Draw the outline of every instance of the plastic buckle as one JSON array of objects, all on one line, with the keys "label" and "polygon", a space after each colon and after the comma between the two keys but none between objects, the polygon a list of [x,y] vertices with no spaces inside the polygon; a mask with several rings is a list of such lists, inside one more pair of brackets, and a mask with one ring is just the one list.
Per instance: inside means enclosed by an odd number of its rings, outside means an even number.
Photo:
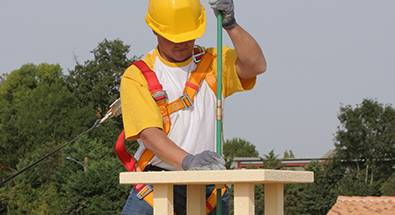
[{"label": "plastic buckle", "polygon": [[152,185],[145,185],[144,188],[143,188],[138,192],[136,196],[141,200],[143,200],[147,195],[153,191],[153,189]]},{"label": "plastic buckle", "polygon": [[184,109],[182,110],[188,110],[193,106],[193,102],[187,93],[184,93],[180,98],[180,99],[184,105]]},{"label": "plastic buckle", "polygon": [[159,101],[164,99],[167,100],[168,96],[167,98],[167,94],[165,90],[162,90],[160,91],[155,92],[152,94],[152,98],[153,97],[155,101]]}]

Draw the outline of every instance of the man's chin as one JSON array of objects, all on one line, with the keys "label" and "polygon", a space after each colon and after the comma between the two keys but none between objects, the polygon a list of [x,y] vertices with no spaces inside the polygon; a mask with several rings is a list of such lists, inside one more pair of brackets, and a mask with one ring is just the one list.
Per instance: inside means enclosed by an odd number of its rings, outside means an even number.
[{"label": "man's chin", "polygon": [[189,59],[191,56],[183,55],[181,56],[174,56],[174,58],[173,59],[177,62],[183,62]]}]

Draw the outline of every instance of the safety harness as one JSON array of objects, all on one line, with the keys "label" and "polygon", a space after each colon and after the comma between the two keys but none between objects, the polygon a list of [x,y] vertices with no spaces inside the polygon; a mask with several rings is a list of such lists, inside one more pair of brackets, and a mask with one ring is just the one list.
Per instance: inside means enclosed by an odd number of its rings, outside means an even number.
[{"label": "safety harness", "polygon": [[[154,100],[158,106],[163,120],[163,131],[168,135],[171,127],[170,115],[181,110],[188,110],[193,106],[195,97],[199,90],[204,80],[208,83],[209,87],[215,92],[216,86],[216,78],[210,73],[208,73],[210,66],[214,58],[213,54],[206,53],[204,49],[193,49],[199,53],[193,55],[193,60],[198,63],[195,70],[191,73],[189,78],[186,82],[182,96],[172,102],[168,102],[168,97],[166,92],[160,83],[156,75],[143,60],[133,62],[133,65],[137,67],[140,70],[147,82],[149,90]],[[125,144],[125,133],[123,130],[116,141],[115,150],[119,159],[127,171],[144,171],[155,154],[149,150],[145,148],[137,162],[136,162],[133,156],[128,153]],[[141,184],[136,184],[134,188],[139,199],[144,199],[149,205],[153,206],[153,189],[151,185]],[[216,204],[216,189],[214,189],[208,198],[206,204],[206,211],[209,212],[215,208]],[[223,195],[227,188],[223,187],[221,196]]]}]

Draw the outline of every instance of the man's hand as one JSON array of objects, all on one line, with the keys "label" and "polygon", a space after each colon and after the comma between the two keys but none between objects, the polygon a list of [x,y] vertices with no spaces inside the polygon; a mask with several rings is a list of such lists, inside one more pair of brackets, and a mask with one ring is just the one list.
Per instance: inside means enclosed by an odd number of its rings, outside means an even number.
[{"label": "man's hand", "polygon": [[225,163],[224,159],[218,156],[215,152],[209,151],[203,151],[202,153],[195,155],[188,154],[183,160],[182,163],[182,168],[185,170],[225,170]]},{"label": "man's hand", "polygon": [[233,0],[209,0],[209,4],[216,14],[219,12],[220,12],[223,14],[223,18],[222,25],[226,30],[232,29],[237,24],[235,18],[234,11],[234,7]]}]

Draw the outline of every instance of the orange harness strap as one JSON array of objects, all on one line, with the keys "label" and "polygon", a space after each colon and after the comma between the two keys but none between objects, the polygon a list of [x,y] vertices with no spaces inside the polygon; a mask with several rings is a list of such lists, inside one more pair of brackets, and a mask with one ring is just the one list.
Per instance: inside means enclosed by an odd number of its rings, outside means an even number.
[{"label": "orange harness strap", "polygon": [[191,75],[185,85],[184,91],[182,96],[174,101],[168,104],[167,109],[168,109],[168,113],[171,114],[180,110],[190,109],[189,108],[193,105],[195,97],[200,88],[201,85],[207,74],[207,72],[211,64],[214,56],[209,53],[206,53],[202,58],[200,63],[198,64],[196,69],[191,74]]},{"label": "orange harness strap", "polygon": [[[163,131],[168,134],[171,126],[170,115],[180,110],[187,110],[193,106],[195,97],[205,79],[209,86],[215,93],[216,85],[216,78],[211,74],[207,74],[214,57],[211,53],[205,53],[202,57],[195,70],[191,74],[185,85],[183,95],[179,98],[172,102],[168,103],[167,95],[155,74],[144,61],[137,61],[133,63],[142,73],[146,80],[152,96],[159,108],[163,119]],[[155,155],[149,150],[145,149],[137,162],[135,171],[143,171]],[[153,207],[153,194],[147,185],[140,184],[135,186],[136,190],[138,190],[139,195],[142,194],[142,198]],[[210,195],[206,203],[206,210],[208,214],[216,205],[216,188]],[[221,194],[225,192],[226,188],[223,188]]]},{"label": "orange harness strap", "polygon": [[[149,89],[151,85],[154,90],[150,91],[159,108],[162,115],[164,132],[168,134],[171,126],[170,117],[171,114],[180,110],[188,109],[193,106],[194,99],[202,83],[205,78],[209,68],[213,60],[214,56],[209,53],[205,53],[195,69],[191,74],[185,85],[184,92],[182,96],[174,101],[170,103],[167,102],[167,96],[159,82],[155,74],[152,70],[144,68],[139,70],[145,70],[142,72],[148,83]],[[137,163],[137,168],[142,171],[149,163],[154,156],[152,152],[146,149],[145,149],[139,159]],[[160,86],[161,88],[160,90],[155,86]],[[162,97],[163,93],[166,96]],[[148,67],[147,65],[144,66]]]}]

